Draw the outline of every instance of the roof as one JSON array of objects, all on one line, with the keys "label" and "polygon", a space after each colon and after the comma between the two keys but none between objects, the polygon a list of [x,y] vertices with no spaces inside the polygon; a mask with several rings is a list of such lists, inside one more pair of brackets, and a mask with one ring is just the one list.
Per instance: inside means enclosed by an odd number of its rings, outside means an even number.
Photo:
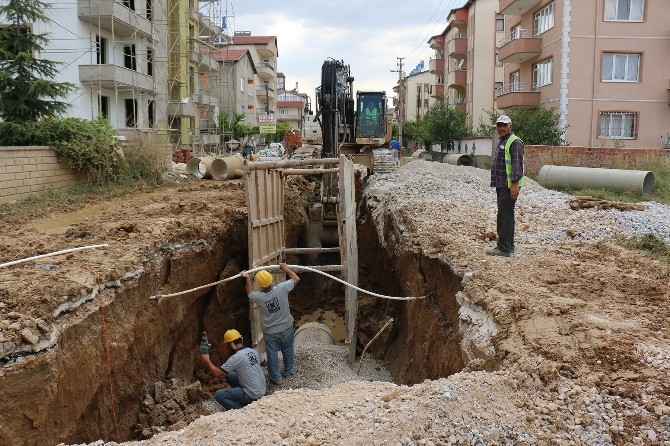
[{"label": "roof", "polygon": [[277,36],[233,36],[232,39],[233,44],[237,45],[260,44],[267,44],[275,42],[276,44]]},{"label": "roof", "polygon": [[245,54],[249,52],[247,49],[236,49],[222,48],[210,52],[210,56],[214,59],[218,61],[233,61],[240,60]]}]

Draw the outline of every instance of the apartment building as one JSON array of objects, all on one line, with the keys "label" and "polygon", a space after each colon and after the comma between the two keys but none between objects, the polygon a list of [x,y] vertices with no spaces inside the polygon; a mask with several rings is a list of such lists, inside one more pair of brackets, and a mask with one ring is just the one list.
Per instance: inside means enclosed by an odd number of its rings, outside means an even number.
[{"label": "apartment building", "polygon": [[307,114],[308,94],[298,92],[297,85],[295,90],[287,91],[280,91],[277,96],[277,108],[278,112],[277,119],[288,123],[292,129],[296,129],[303,132],[304,128],[304,124]]},{"label": "apartment building", "polygon": [[420,119],[427,113],[429,109],[437,100],[434,91],[437,80],[437,75],[431,70],[416,73],[408,76],[404,79],[404,96],[403,100],[404,114],[404,119],[410,121],[415,121]]},{"label": "apartment building", "polygon": [[248,31],[236,32],[231,41],[231,49],[244,49],[248,50],[253,59],[256,70],[256,77],[254,83],[256,101],[254,106],[255,122],[257,126],[259,122],[259,116],[271,113],[276,113],[277,90],[277,65],[278,49],[276,36],[254,36]]},{"label": "apartment building", "polygon": [[229,45],[224,45],[210,54],[220,65],[218,82],[220,86],[218,90],[219,94],[220,110],[232,121],[235,115],[243,114],[245,118],[241,121],[246,125],[251,126],[259,125],[256,118],[256,66],[250,51],[246,49],[235,49]]},{"label": "apartment building", "polygon": [[452,10],[447,18],[448,23],[442,34],[431,37],[428,43],[435,51],[435,56],[430,62],[430,69],[438,78],[433,94],[437,98],[443,98],[453,106],[467,112],[466,122],[468,126],[476,128],[480,121],[488,122],[487,112],[496,108],[496,99],[495,90],[496,84],[501,87],[503,80],[503,67],[496,57],[496,44],[504,35],[504,25],[503,16],[497,13],[498,0],[469,0],[463,7]]},{"label": "apartment building", "polygon": [[504,85],[498,92],[498,107],[502,109],[519,106],[539,106],[554,107],[559,113],[561,126],[565,131],[565,139],[572,145],[596,147],[612,146],[660,148],[669,145],[670,113],[670,8],[667,0],[593,0],[588,2],[572,0],[499,0],[499,11],[505,15],[505,36],[499,43],[499,60],[504,63]]}]

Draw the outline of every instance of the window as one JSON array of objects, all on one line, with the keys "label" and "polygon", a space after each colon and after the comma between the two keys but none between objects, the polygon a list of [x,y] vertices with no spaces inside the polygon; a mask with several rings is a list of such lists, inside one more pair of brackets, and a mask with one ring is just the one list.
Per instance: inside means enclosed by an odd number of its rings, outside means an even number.
[{"label": "window", "polygon": [[502,94],[503,90],[504,87],[502,82],[495,82],[494,91],[495,96],[500,96],[498,95]]},{"label": "window", "polygon": [[553,59],[549,59],[533,65],[533,90],[538,88],[552,83],[552,73]]},{"label": "window", "polygon": [[98,107],[99,111],[99,115],[108,120],[109,118],[109,97],[107,96],[99,96]]},{"label": "window", "polygon": [[504,30],[504,16],[501,14],[496,14],[496,31],[499,32],[503,32]]},{"label": "window", "polygon": [[96,34],[96,58],[97,64],[107,64],[107,39]]},{"label": "window", "polygon": [[152,0],[146,0],[146,16],[147,20],[152,21]]},{"label": "window", "polygon": [[124,45],[123,49],[124,59],[124,67],[136,71],[137,67],[136,58],[136,52],[135,45]]},{"label": "window", "polygon": [[554,27],[554,3],[552,3],[547,6],[541,10],[536,13],[534,19],[534,35],[538,36],[542,34],[548,30]]},{"label": "window", "polygon": [[430,93],[430,84],[423,84],[424,86],[424,92],[429,93]]},{"label": "window", "polygon": [[136,127],[137,121],[137,100],[131,99],[125,99],[125,109],[126,123],[126,127],[130,128],[132,127]]},{"label": "window", "polygon": [[620,21],[643,22],[644,0],[605,0],[605,6],[604,17],[605,21]]},{"label": "window", "polygon": [[280,113],[278,114],[283,115],[287,115],[288,113],[287,108],[280,108]]},{"label": "window", "polygon": [[135,5],[134,0],[123,0],[122,3],[124,6],[134,11],[135,9]]},{"label": "window", "polygon": [[155,123],[155,103],[153,100],[149,100],[148,103],[147,114],[148,126],[152,128],[154,128],[153,127]]},{"label": "window", "polygon": [[416,89],[417,91],[418,92],[416,93],[420,95],[421,91],[421,84],[417,84]]},{"label": "window", "polygon": [[602,70],[602,81],[623,82],[639,82],[639,74],[640,54],[603,53]]},{"label": "window", "polygon": [[245,84],[244,79],[242,76],[240,79],[240,92],[243,93],[245,92]]},{"label": "window", "polygon": [[429,101],[428,99],[424,99],[424,106],[425,108],[429,108]]},{"label": "window", "polygon": [[153,52],[152,48],[148,47],[147,50],[147,75],[152,76],[153,76]]},{"label": "window", "polygon": [[634,139],[636,136],[637,113],[629,112],[600,112],[600,138]]},{"label": "window", "polygon": [[521,72],[517,71],[515,72],[510,74],[510,92],[515,92],[520,90],[520,73]]}]

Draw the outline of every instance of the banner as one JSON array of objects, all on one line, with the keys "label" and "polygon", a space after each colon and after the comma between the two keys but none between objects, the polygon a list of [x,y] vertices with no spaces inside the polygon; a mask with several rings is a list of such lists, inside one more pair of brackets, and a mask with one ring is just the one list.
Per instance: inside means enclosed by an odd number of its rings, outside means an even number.
[{"label": "banner", "polygon": [[276,133],[276,114],[269,114],[267,115],[259,115],[259,128],[261,134],[272,134]]}]

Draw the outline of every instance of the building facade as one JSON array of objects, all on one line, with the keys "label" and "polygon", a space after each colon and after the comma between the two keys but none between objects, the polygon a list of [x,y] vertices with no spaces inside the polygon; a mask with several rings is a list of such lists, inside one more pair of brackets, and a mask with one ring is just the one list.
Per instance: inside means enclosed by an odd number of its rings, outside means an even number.
[{"label": "building facade", "polygon": [[560,116],[560,125],[565,131],[565,139],[569,144],[592,147],[616,146],[660,148],[669,143],[670,121],[670,27],[670,9],[667,0],[595,0],[587,2],[572,0],[499,0],[499,10],[505,17],[505,36],[499,43],[499,60],[504,63],[504,85],[498,91],[498,106],[502,109],[518,106],[542,106],[555,108]]},{"label": "building facade", "polygon": [[433,92],[437,81],[437,75],[432,71],[424,71],[407,76],[404,80],[404,91],[403,106],[405,110],[404,115],[404,119],[410,121],[415,121],[421,119],[428,111],[431,106],[438,101]]},{"label": "building facade", "polygon": [[430,62],[430,69],[438,78],[432,94],[437,98],[442,98],[454,107],[467,112],[466,123],[469,127],[477,128],[480,122],[488,122],[488,112],[496,108],[495,85],[503,83],[503,67],[496,57],[496,43],[504,36],[503,17],[497,13],[498,0],[470,0],[462,7],[451,11],[447,18],[448,24],[442,33],[432,37],[428,42],[431,48],[435,50],[434,57]]}]

